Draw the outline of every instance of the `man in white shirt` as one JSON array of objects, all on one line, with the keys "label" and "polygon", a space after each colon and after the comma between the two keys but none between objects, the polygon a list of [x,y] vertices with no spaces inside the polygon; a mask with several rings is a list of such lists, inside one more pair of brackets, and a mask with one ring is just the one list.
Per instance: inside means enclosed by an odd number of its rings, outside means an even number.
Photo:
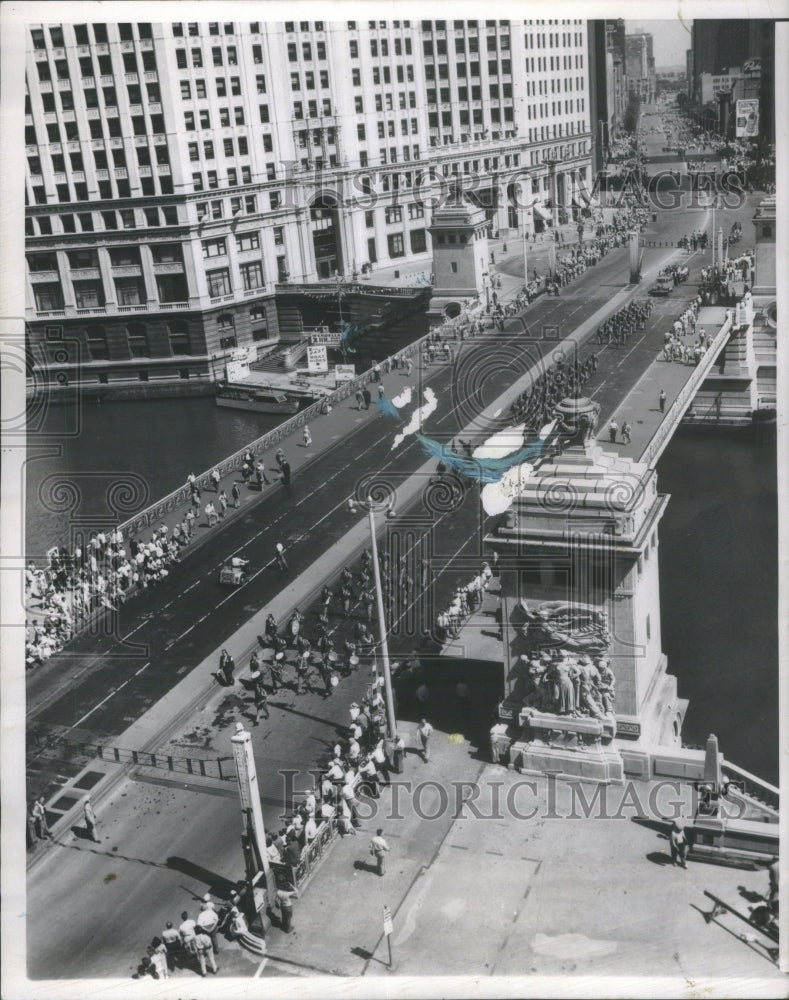
[{"label": "man in white shirt", "polygon": [[386,869],[386,854],[391,850],[383,837],[383,831],[380,827],[376,832],[376,835],[372,838],[370,846],[370,853],[375,857],[377,865],[377,874],[382,877],[385,873]]},{"label": "man in white shirt", "polygon": [[201,930],[210,937],[213,949],[213,951],[218,953],[218,935],[219,919],[213,903],[210,899],[210,895],[206,894],[201,905],[201,910],[197,918],[196,923],[197,929]]}]

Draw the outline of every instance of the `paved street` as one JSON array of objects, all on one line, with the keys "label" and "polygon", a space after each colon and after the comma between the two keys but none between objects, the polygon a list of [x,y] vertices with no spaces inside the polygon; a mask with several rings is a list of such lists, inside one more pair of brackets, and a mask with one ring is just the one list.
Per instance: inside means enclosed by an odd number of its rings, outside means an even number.
[{"label": "paved street", "polygon": [[[244,496],[244,507],[206,537],[154,593],[130,602],[122,611],[119,633],[128,644],[86,637],[31,678],[29,717],[33,733],[69,733],[69,737],[133,747],[125,733],[143,734],[149,717],[149,738],[168,729],[169,753],[227,755],[234,722],[244,710],[237,694],[211,683],[212,655],[254,616],[273,608],[283,617],[292,605],[288,590],[314,593],[364,546],[364,525],[347,511],[347,499],[367,471],[375,469],[398,485],[426,462],[415,441],[391,452],[392,426],[373,410],[365,414],[348,402],[312,425],[314,457],[294,443],[285,445],[296,473],[289,491],[278,485]],[[29,951],[34,977],[129,973],[165,918],[175,919],[194,894],[209,887],[220,893],[241,874],[238,809],[224,787],[206,786],[145,772],[140,781],[124,780],[100,806],[104,839],[94,850],[76,833],[66,831],[37,861],[29,881]],[[476,442],[486,435],[472,420],[547,351],[538,331],[554,325],[564,337],[626,288],[627,250],[616,250],[555,298],[542,298],[526,311],[527,334],[517,318],[507,323],[504,335],[488,333],[466,345],[453,368],[439,364],[420,374],[438,396],[439,405],[424,432],[448,441],[460,436]],[[429,532],[435,578],[426,601],[402,602],[403,624],[394,630],[392,652],[396,658],[422,642],[422,625],[429,627],[457,583],[467,581],[480,559],[478,494],[472,487],[456,510],[413,512],[404,508],[388,535],[393,554],[421,551]],[[271,718],[254,731],[267,824],[275,823],[283,795],[279,767],[309,768],[323,759],[339,728],[347,724],[347,705],[364,691],[370,679],[359,672],[344,680],[329,700],[316,691],[296,698],[291,692],[272,698]],[[645,329],[623,348],[600,348],[593,341],[580,350],[582,359],[594,348],[601,362],[586,390],[602,404],[601,426],[657,356],[667,319],[673,319],[695,291],[694,278],[706,259],[698,254],[690,259],[691,281],[657,304]],[[477,769],[468,752],[486,754],[483,741],[495,693],[480,686],[476,728],[463,727],[448,711],[444,731],[464,733],[447,776],[467,777]],[[223,591],[215,580],[220,563],[235,551],[252,561],[252,580],[239,590]],[[88,915],[86,924],[61,924],[53,936],[44,915],[53,898],[68,901]],[[655,230],[667,241],[705,224],[705,212],[689,223],[687,214],[663,213]],[[411,860],[426,863],[441,833],[438,825],[407,834]],[[78,758],[70,766],[45,760],[29,791],[45,790],[85,764]],[[669,247],[645,252],[643,295],[653,271],[678,253]],[[270,563],[277,540],[287,545],[290,568],[284,578]],[[314,571],[313,560],[337,544],[336,563]],[[385,378],[389,396],[407,383],[403,372]],[[503,274],[517,274],[518,258],[514,252],[501,263]],[[148,913],[129,936],[127,912]],[[249,626],[238,649],[250,648],[256,632]],[[188,707],[194,701],[193,710],[181,721],[174,701]],[[352,527],[360,525],[355,546],[347,538]],[[404,726],[413,727],[414,717],[400,715]],[[226,969],[245,969],[246,957]],[[408,771],[419,765],[410,757]]]}]

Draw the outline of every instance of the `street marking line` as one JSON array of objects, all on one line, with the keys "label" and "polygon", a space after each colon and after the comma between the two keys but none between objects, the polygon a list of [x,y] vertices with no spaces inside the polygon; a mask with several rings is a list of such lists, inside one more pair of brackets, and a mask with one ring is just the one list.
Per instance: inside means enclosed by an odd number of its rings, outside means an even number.
[{"label": "street marking line", "polygon": [[253,977],[254,978],[259,978],[266,966],[268,962],[268,957],[264,957],[260,963]]}]

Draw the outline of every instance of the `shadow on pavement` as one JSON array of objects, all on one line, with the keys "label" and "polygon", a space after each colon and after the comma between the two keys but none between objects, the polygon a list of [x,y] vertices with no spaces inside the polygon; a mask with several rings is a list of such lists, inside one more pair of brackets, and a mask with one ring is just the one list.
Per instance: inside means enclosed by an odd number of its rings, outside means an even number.
[{"label": "shadow on pavement", "polygon": [[165,865],[172,870],[180,872],[197,881],[204,883],[213,894],[222,897],[229,896],[230,892],[236,888],[236,883],[230,879],[210,871],[184,858],[176,856],[169,856]]},{"label": "shadow on pavement", "polygon": [[673,866],[673,862],[670,856],[662,852],[651,852],[646,855],[646,859],[659,866]]}]

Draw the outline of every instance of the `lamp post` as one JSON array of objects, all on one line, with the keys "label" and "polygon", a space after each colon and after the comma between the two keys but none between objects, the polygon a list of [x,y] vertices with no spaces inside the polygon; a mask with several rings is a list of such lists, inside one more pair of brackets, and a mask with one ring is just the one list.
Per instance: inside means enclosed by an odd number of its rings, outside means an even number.
[{"label": "lamp post", "polygon": [[383,668],[387,729],[387,740],[393,743],[396,732],[396,721],[387,636],[387,630],[380,573],[374,515],[377,510],[392,510],[391,504],[377,504],[372,497],[368,496],[367,502],[362,502],[351,497],[349,504],[351,513],[355,513],[357,505],[368,512],[369,523],[378,616],[381,656]]},{"label": "lamp post", "polygon": [[[243,724],[239,722],[236,726],[236,732],[231,741],[238,782],[239,795],[243,821],[242,843],[245,847],[245,857],[248,880],[252,897],[250,908],[258,915],[266,902],[273,907],[276,897],[276,888],[271,873],[266,847],[266,837],[254,756],[250,733],[243,729]],[[255,884],[256,878],[262,870],[265,880],[265,895],[261,895],[261,890]]]},{"label": "lamp post", "polygon": [[[524,276],[525,282],[527,285],[529,280],[528,271],[527,244],[528,233],[526,224],[524,219],[522,239],[523,243],[524,261]],[[527,211],[532,208],[538,200],[537,198],[532,198],[532,201],[525,207],[524,211]]]}]

